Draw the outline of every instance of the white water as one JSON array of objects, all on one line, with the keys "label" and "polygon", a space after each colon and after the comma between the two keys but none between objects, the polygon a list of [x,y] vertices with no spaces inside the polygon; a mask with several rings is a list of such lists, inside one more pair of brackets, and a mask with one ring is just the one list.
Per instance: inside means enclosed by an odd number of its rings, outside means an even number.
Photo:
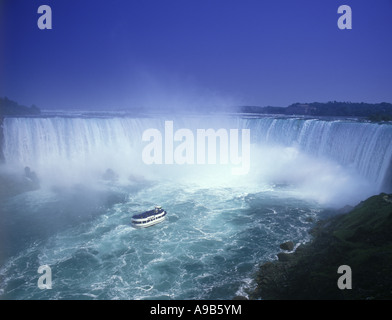
[{"label": "white water", "polygon": [[[13,224],[8,231],[20,234],[15,240],[21,246],[0,268],[0,298],[14,299],[230,299],[238,294],[247,295],[247,290],[253,286],[252,279],[259,262],[274,259],[280,243],[289,240],[299,243],[309,240],[308,230],[320,209],[316,204],[294,199],[291,192],[260,185],[257,189],[237,187],[225,188],[218,187],[204,188],[190,184],[175,184],[167,182],[157,182],[152,186],[130,193],[126,201],[112,206],[95,209],[99,214],[95,217],[78,220],[85,206],[71,203],[72,199],[58,200],[65,197],[52,192],[37,191],[29,196],[25,195],[6,201],[6,209],[14,211],[7,221]],[[130,216],[153,206],[157,202],[168,211],[168,217],[164,222],[147,229],[135,229],[130,224]],[[42,290],[37,287],[38,274],[36,269],[41,265],[49,265],[52,270],[52,290]],[[68,218],[61,220],[71,222],[64,226],[52,224],[64,215]],[[34,234],[31,229],[48,231],[46,236],[38,232]],[[83,194],[77,200],[83,201]]]},{"label": "white water", "polygon": [[[352,204],[364,197],[381,191],[392,184],[384,182],[392,157],[392,126],[348,121],[331,121],[295,119],[224,117],[194,117],[129,118],[125,117],[103,118],[71,118],[61,117],[39,118],[6,118],[4,122],[4,145],[3,150],[7,166],[20,170],[25,166],[30,166],[42,179],[43,183],[70,185],[82,182],[92,182],[110,167],[116,172],[123,183],[128,183],[130,176],[146,179],[154,179],[158,178],[191,181],[205,186],[238,184],[250,184],[264,182],[296,184],[304,196],[308,196],[325,203]],[[141,141],[142,133],[149,128],[158,129],[164,137],[164,120],[173,120],[175,130],[186,128],[195,132],[200,128],[250,129],[252,143],[251,152],[250,173],[246,176],[235,179],[231,176],[228,165],[145,165],[142,160],[142,151],[147,143]]]},{"label": "white water", "polygon": [[[308,230],[324,207],[353,204],[382,190],[392,155],[392,126],[345,121],[232,117],[126,118],[82,118],[52,117],[48,118],[6,118],[4,122],[4,154],[6,162],[2,169],[23,172],[23,166],[30,166],[41,180],[41,189],[5,198],[0,208],[1,221],[0,266],[0,298],[13,299],[230,299],[236,294],[247,295],[247,288],[252,287],[252,279],[259,263],[275,258],[280,243],[291,239],[297,244],[309,240]],[[173,120],[175,129],[220,128],[249,128],[251,132],[251,169],[247,176],[232,176],[229,165],[145,165],[141,158],[143,130],[155,128],[164,132],[164,120]],[[140,231],[131,227],[130,217],[157,204],[161,205],[169,212],[166,222]],[[37,287],[38,267],[46,263],[52,268],[53,290],[42,290]],[[120,176],[117,182],[102,181],[101,177],[107,168],[111,168]]]}]

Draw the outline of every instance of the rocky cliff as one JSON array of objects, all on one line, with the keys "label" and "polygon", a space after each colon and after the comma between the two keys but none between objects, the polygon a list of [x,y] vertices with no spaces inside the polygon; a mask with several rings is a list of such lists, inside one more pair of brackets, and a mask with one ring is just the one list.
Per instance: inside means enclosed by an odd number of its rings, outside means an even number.
[{"label": "rocky cliff", "polygon": [[3,151],[4,138],[3,129],[3,119],[0,115],[0,164],[5,162]]},{"label": "rocky cliff", "polygon": [[[299,246],[294,253],[282,252],[278,254],[278,260],[261,265],[257,277],[257,287],[250,297],[254,299],[335,299],[349,299],[353,300],[364,299],[392,299],[392,195],[383,194],[372,197],[360,203],[349,213],[337,215],[319,222],[312,231],[313,239],[309,244]],[[337,282],[342,275],[337,272],[340,265],[346,265],[350,267],[352,272],[352,289],[339,290]]]}]

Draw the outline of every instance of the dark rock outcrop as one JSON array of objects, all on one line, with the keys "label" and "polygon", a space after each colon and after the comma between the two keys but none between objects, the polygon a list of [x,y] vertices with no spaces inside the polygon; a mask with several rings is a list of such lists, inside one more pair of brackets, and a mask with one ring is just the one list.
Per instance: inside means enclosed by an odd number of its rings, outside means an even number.
[{"label": "dark rock outcrop", "polygon": [[291,251],[294,249],[294,243],[292,241],[288,241],[283,243],[280,245],[280,247],[282,250]]},{"label": "dark rock outcrop", "polygon": [[103,180],[114,182],[118,180],[119,177],[118,176],[112,169],[108,168],[105,172],[102,177]]},{"label": "dark rock outcrop", "polygon": [[38,178],[35,172],[28,167],[24,168],[24,174],[20,174],[1,172],[0,175],[0,200],[9,197],[17,195],[22,193],[36,190],[40,188],[40,183]]},{"label": "dark rock outcrop", "polygon": [[[249,297],[253,299],[275,299],[279,300],[296,299],[331,299],[335,300],[348,299],[392,299],[392,208],[391,195],[380,194],[360,203],[351,212],[334,216],[318,222],[311,232],[314,238],[310,243],[298,247],[295,252],[290,254],[282,252],[278,254],[278,260],[262,264],[256,277],[257,287]],[[336,284],[340,276],[337,272],[340,265],[349,265],[352,271],[352,289],[340,290]]]},{"label": "dark rock outcrop", "polygon": [[4,139],[3,126],[3,119],[0,115],[0,165],[2,162],[3,164],[5,160],[3,152]]}]

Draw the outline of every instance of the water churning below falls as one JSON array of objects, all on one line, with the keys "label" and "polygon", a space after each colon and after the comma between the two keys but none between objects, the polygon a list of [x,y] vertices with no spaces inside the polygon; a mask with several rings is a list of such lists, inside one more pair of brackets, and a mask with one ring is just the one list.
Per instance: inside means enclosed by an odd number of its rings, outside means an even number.
[{"label": "water churning below falls", "polygon": [[[4,299],[230,299],[236,295],[246,295],[253,284],[252,278],[260,263],[274,259],[281,243],[290,239],[297,244],[309,240],[308,230],[318,218],[320,211],[326,207],[353,204],[386,188],[392,153],[392,126],[348,121],[232,117],[213,119],[208,117],[166,118],[76,118],[53,117],[49,118],[7,118],[4,122],[4,142],[3,151],[6,162],[1,170],[15,173],[29,165],[40,179],[40,189],[6,197],[0,208],[0,297]],[[145,165],[140,158],[144,145],[140,138],[146,129],[155,128],[164,132],[164,120],[172,120],[176,129],[187,128],[194,132],[200,128],[250,129],[251,144],[250,173],[242,176],[231,176],[230,165]],[[150,209],[159,204],[169,213],[165,222],[146,229],[134,229],[130,222],[132,215]],[[41,275],[37,271],[40,265],[49,265],[52,271],[52,290],[41,290],[36,283]],[[101,178],[109,167],[117,177],[109,181]]]}]

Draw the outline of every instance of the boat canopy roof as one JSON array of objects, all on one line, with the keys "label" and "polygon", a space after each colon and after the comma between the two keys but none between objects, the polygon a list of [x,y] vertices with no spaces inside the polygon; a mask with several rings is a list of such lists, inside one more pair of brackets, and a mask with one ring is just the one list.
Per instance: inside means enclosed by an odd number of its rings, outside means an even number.
[{"label": "boat canopy roof", "polygon": [[[132,216],[133,219],[141,219],[148,218],[150,216],[154,215],[158,213],[162,213],[164,210],[160,207],[155,207],[157,208],[155,209],[144,212],[143,213]],[[157,209],[158,209],[157,211],[156,213],[156,209]]]}]

